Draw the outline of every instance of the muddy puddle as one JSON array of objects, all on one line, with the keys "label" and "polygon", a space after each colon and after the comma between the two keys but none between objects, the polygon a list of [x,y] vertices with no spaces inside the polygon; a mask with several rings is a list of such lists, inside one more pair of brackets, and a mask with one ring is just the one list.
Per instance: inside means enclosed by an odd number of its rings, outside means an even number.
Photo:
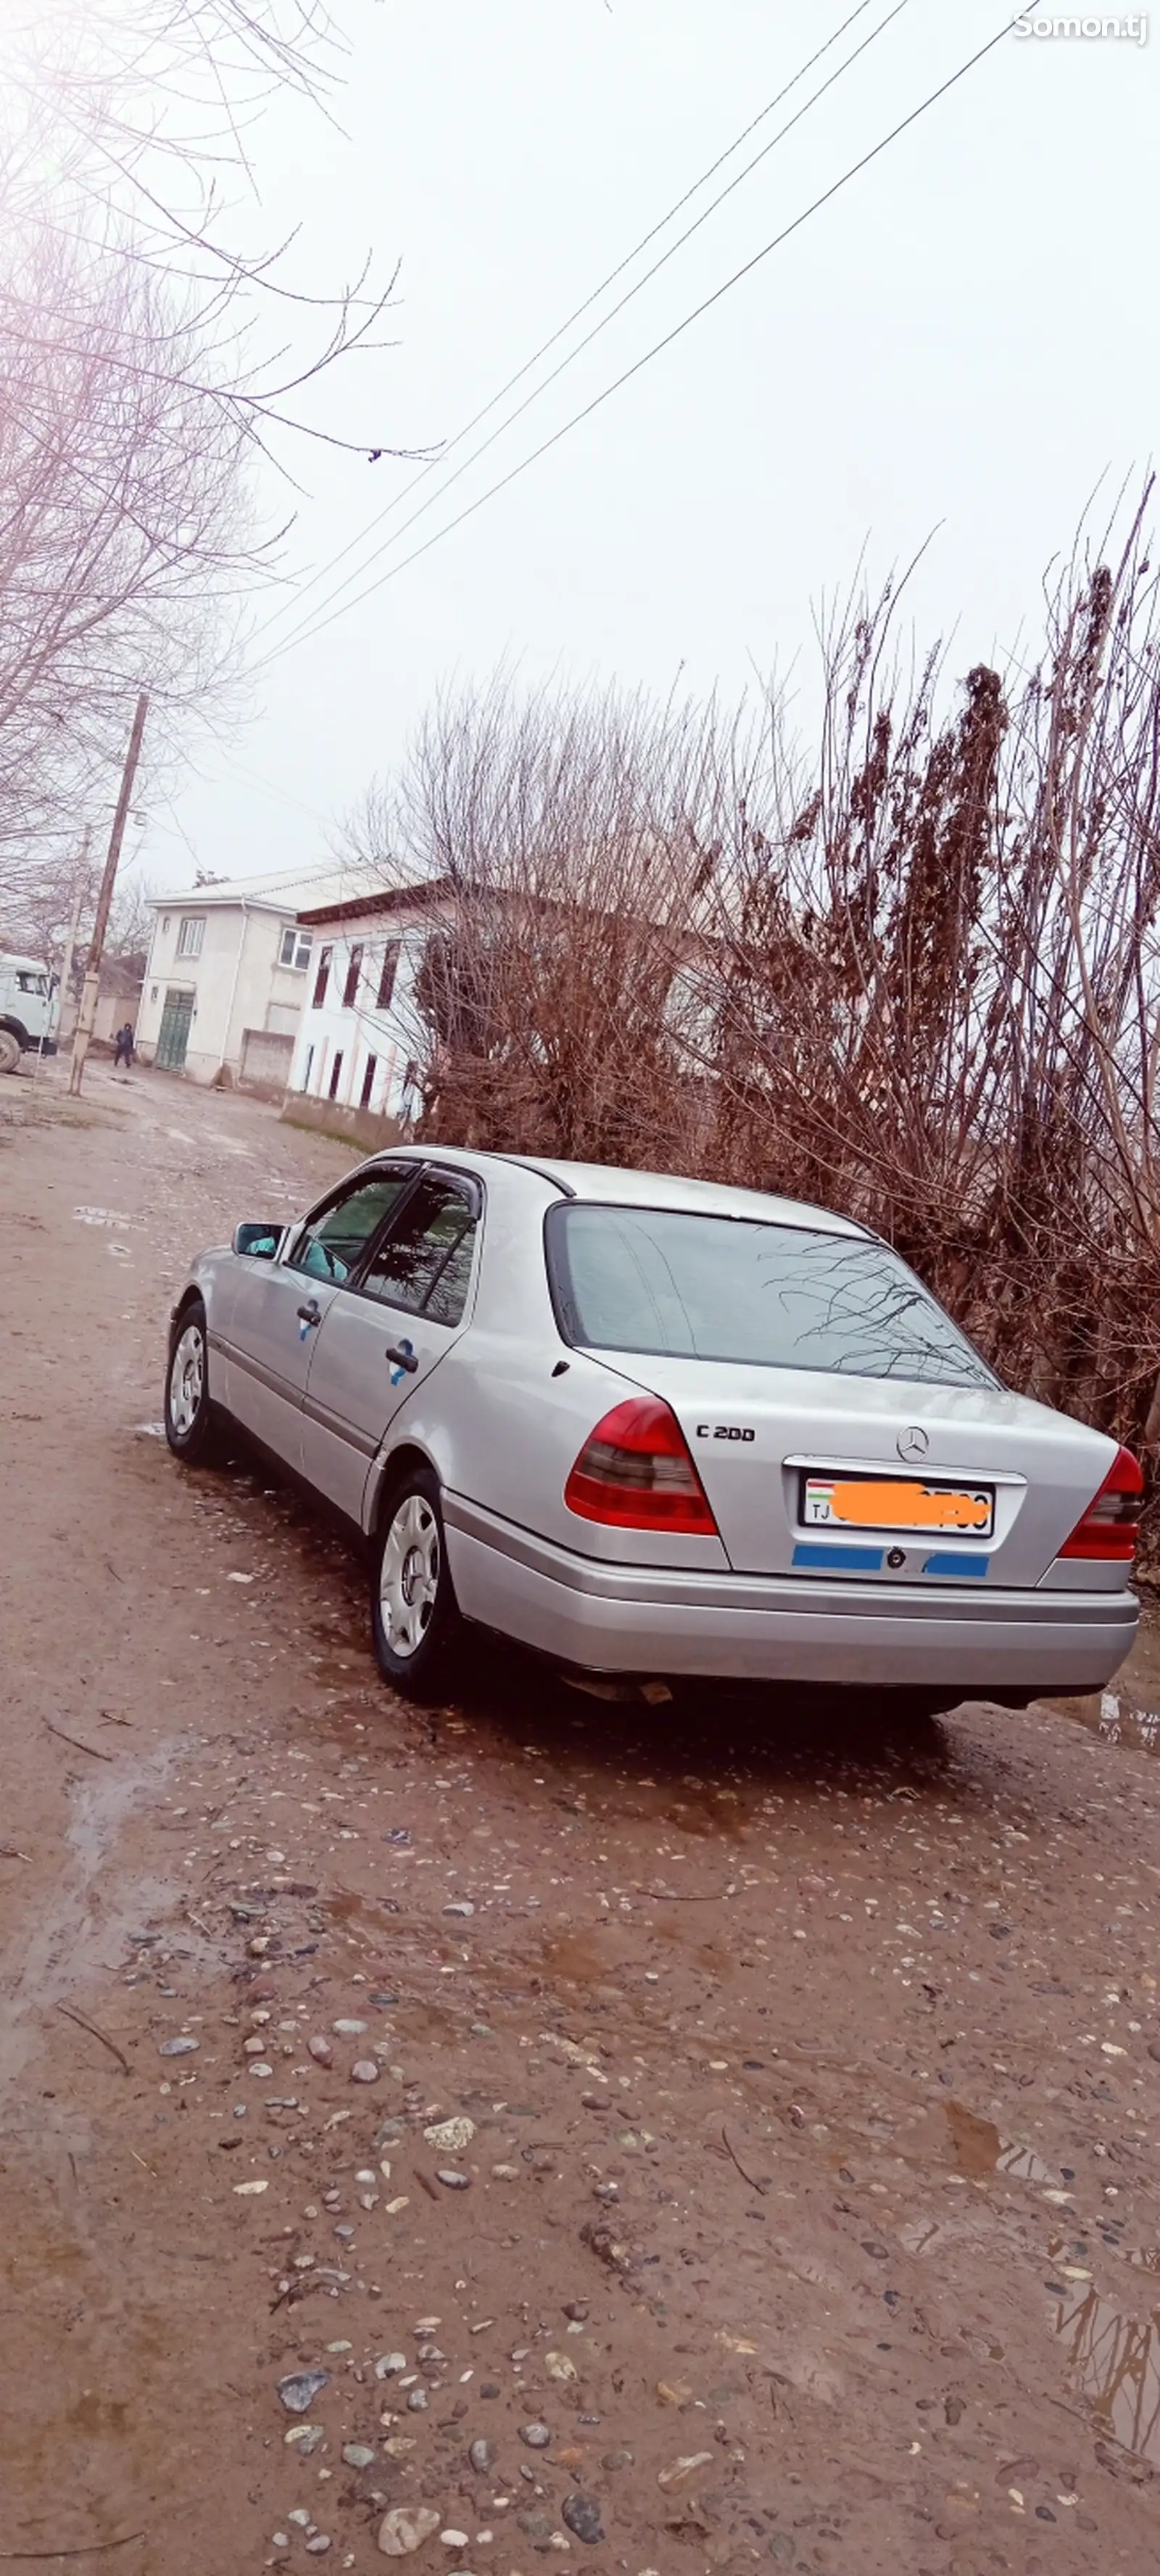
[{"label": "muddy puddle", "polygon": [[952,2169],[965,2180],[982,2181],[996,2175],[1043,2189],[1057,2186],[1059,2177],[1033,2149],[1004,2137],[996,2124],[953,2097],[930,2112],[913,2132],[898,2140],[898,2152],[906,2163],[918,2166],[928,2165]]},{"label": "muddy puddle", "polygon": [[1063,2350],[1072,2389],[1089,2405],[1097,2424],[1125,2449],[1154,2465],[1160,2465],[1160,2313],[1139,2316],[1120,2309],[1090,2286],[1077,2284],[1053,2304],[1053,2331]]},{"label": "muddy puddle", "polygon": [[1160,1635],[1153,1620],[1148,1618],[1126,1663],[1105,1691],[1074,1698],[1058,1697],[1044,1705],[1072,1719],[1100,1741],[1150,1755],[1160,1755]]},{"label": "muddy puddle", "polygon": [[107,1865],[125,1823],[146,1800],[155,1798],[173,1759],[172,1748],[96,1782],[78,1786],[65,1839],[66,1856],[51,1889],[42,1893],[21,1940],[10,1946],[5,1990],[0,2000],[0,2095],[11,2086],[37,2045],[40,2024],[47,2008],[62,2007],[100,1973],[120,1961],[134,1925],[155,1911],[171,1910],[178,1890],[160,1877],[110,1877]]}]

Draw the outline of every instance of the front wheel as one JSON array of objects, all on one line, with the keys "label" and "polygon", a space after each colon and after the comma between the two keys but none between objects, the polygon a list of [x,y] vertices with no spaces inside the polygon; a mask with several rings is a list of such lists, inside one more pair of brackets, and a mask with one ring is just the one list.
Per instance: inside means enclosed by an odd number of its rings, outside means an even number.
[{"label": "front wheel", "polygon": [[0,1028],[0,1074],[10,1074],[16,1072],[20,1065],[22,1051],[19,1039],[9,1030]]},{"label": "front wheel", "polygon": [[218,1429],[209,1395],[208,1332],[205,1307],[199,1298],[186,1307],[178,1319],[171,1342],[165,1392],[164,1416],[166,1437],[171,1451],[186,1464],[209,1464],[218,1444]]},{"label": "front wheel", "polygon": [[449,1684],[462,1626],[446,1556],[438,1480],[429,1468],[412,1467],[390,1500],[372,1568],[372,1632],[375,1655],[382,1675],[396,1689],[417,1700],[437,1699]]}]

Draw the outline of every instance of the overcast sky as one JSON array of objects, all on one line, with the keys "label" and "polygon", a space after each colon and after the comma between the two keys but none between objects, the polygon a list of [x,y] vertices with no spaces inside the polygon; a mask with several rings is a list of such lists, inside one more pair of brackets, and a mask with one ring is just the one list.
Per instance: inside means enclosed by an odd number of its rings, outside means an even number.
[{"label": "overcast sky", "polygon": [[[250,712],[137,836],[138,868],[160,885],[188,884],[196,864],[232,876],[324,861],[327,825],[398,760],[409,730],[438,686],[516,663],[522,673],[737,692],[759,672],[796,663],[807,710],[817,610],[850,580],[862,549],[877,580],[934,535],[910,593],[920,636],[954,630],[954,669],[1035,637],[1043,573],[1103,477],[1100,503],[1152,456],[1160,376],[1154,267],[1160,14],[1148,42],[1007,36],[986,60],[708,313],[546,456],[365,602],[255,673]],[[372,246],[380,273],[401,262],[391,349],[332,376],[316,416],[329,426],[402,446],[449,440],[694,181],[850,12],[850,0],[334,0],[352,47],[339,133],[291,106],[264,114],[251,143],[263,203],[246,225],[268,239],[301,225],[292,272],[317,287],[352,272]],[[993,0],[909,0],[881,37],[546,394],[405,535],[394,532],[475,444],[469,440],[366,543],[395,542],[366,578],[379,576],[541,442],[782,228],[1004,24]],[[252,651],[255,666],[328,591],[303,584],[405,489],[416,467],[309,452],[294,456],[308,486],[291,544],[295,589]],[[715,181],[729,178],[894,5],[878,0]]]}]

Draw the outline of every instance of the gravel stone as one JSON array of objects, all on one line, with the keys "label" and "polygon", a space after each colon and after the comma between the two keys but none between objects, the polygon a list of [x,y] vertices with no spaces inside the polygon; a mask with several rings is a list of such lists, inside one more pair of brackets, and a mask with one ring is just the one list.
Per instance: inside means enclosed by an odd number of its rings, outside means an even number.
[{"label": "gravel stone", "polygon": [[454,2153],[461,2152],[472,2140],[476,2134],[475,2123],[468,2117],[453,2117],[425,2128],[423,2133],[426,2143],[434,2148]]},{"label": "gravel stone", "polygon": [[377,2547],[382,2554],[395,2557],[413,2554],[440,2529],[442,2514],[427,2505],[395,2507],[385,2515],[378,2532]]},{"label": "gravel stone", "polygon": [[561,2509],[564,2523],[575,2536],[587,2544],[595,2545],[605,2538],[601,2523],[601,2510],[597,2499],[587,2495],[578,2493],[565,2498]]},{"label": "gravel stone", "polygon": [[306,2415],[315,2399],[330,2383],[331,2375],[327,2370],[311,2370],[288,2375],[277,2383],[277,2392],[286,2411],[298,2415]]}]

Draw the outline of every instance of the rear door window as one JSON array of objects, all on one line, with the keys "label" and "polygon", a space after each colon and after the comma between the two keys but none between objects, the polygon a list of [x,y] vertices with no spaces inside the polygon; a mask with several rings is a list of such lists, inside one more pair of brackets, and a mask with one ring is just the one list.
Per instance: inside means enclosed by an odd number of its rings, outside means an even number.
[{"label": "rear door window", "polygon": [[706,1359],[874,1378],[993,1388],[997,1382],[981,1358],[900,1258],[878,1241],[795,1226],[677,1211],[572,1204],[551,1209],[547,1222],[548,1271],[564,1336],[581,1347]]},{"label": "rear door window", "polygon": [[359,1284],[365,1294],[448,1327],[457,1326],[462,1319],[469,1284],[480,1210],[479,1194],[471,1182],[428,1171],[376,1250]]}]

